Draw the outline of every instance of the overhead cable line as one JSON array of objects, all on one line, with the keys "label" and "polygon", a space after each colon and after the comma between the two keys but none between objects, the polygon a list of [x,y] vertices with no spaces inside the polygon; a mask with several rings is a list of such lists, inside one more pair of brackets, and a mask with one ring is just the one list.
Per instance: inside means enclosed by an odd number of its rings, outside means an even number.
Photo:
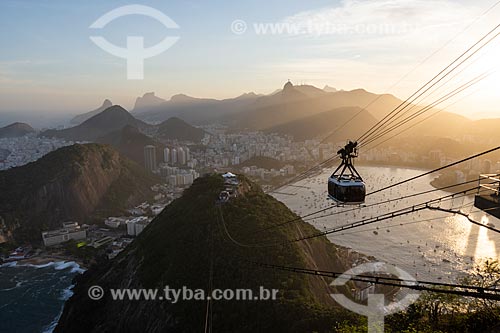
[{"label": "overhead cable line", "polygon": [[466,158],[460,160],[436,169],[418,175],[402,181],[396,183],[379,189],[369,193],[367,193],[367,196],[375,194],[386,190],[403,184],[420,178],[442,170],[455,166],[462,163],[493,152],[500,150],[500,146],[490,149]]},{"label": "overhead cable line", "polygon": [[[476,154],[455,162],[421,174],[385,187],[376,190],[367,194],[367,196],[382,192],[389,189],[412,181],[431,174],[457,165],[476,158],[496,151],[500,150],[500,146],[488,150],[477,154]],[[296,218],[284,222],[277,226],[283,225],[297,221],[301,220],[303,219],[334,208],[337,206],[331,206]],[[275,227],[271,226],[266,228],[268,230]]]},{"label": "overhead cable line", "polygon": [[419,117],[440,104],[448,100],[464,91],[472,86],[477,84],[487,78],[492,73],[485,72],[456,88],[452,91],[436,100],[430,104],[424,107],[412,114],[394,124],[398,119],[394,119],[383,126],[386,127],[382,129],[376,134],[375,134],[370,138],[363,142],[360,146],[361,148],[383,137],[389,133],[397,129],[406,124],[414,119]]},{"label": "overhead cable line", "polygon": [[310,269],[268,264],[259,262],[247,261],[251,264],[261,267],[290,272],[317,276],[328,277],[335,279],[340,278],[348,278],[352,281],[403,288],[415,290],[456,295],[483,299],[496,300],[500,300],[500,289],[493,287],[483,287],[471,285],[465,285],[440,282],[434,282],[418,280],[407,280],[403,279],[379,276],[361,275],[354,275],[336,272]]},{"label": "overhead cable line", "polygon": [[[381,128],[385,122],[389,121],[399,114],[413,102],[435,86],[436,85],[454,71],[497,37],[499,33],[494,34],[494,36],[488,39],[488,37],[496,31],[500,27],[500,23],[491,30],[465,51],[458,57],[422,86],[408,98],[400,104],[369,129],[366,133],[359,137],[357,141],[360,142],[368,138]],[[477,49],[473,50],[486,39],[487,41]],[[461,60],[464,56],[466,59]],[[454,66],[457,62],[459,63],[455,66]]]},{"label": "overhead cable line", "polygon": [[[280,246],[295,242],[302,241],[331,234],[372,224],[421,211],[427,209],[429,209],[431,204],[436,204],[455,199],[461,196],[465,196],[472,191],[482,191],[478,186],[456,193],[440,197],[417,204],[412,205],[393,211],[373,217],[367,218],[323,231],[289,240],[264,241],[256,243],[243,243],[235,239],[229,232],[225,223],[221,208],[219,206],[219,215],[223,225],[227,237],[237,246],[251,248]],[[492,230],[500,233],[500,231],[493,228]]]},{"label": "overhead cable line", "polygon": [[438,191],[442,191],[459,186],[479,182],[476,178],[475,180],[466,181],[464,182],[428,190],[403,196],[398,198],[389,199],[384,201],[377,202],[370,204],[339,211],[322,216],[317,217],[313,217],[313,216],[326,211],[330,210],[334,208],[338,208],[338,206],[330,206],[304,215],[287,221],[264,228],[258,230],[251,233],[250,234],[258,233],[287,225],[294,222],[301,221],[307,221],[346,213],[356,211],[358,211],[363,208],[368,208],[376,206],[383,205],[393,202],[431,193]]},{"label": "overhead cable line", "polygon": [[460,31],[439,48],[430,54],[421,61],[402,77],[388,88],[384,94],[380,95],[379,95],[364,107],[345,122],[334,130],[334,131],[326,136],[320,143],[321,144],[325,143],[328,139],[337,133],[369,107],[379,100],[385,93],[386,94],[395,87],[397,86],[412,73],[421,66],[429,60],[435,55],[444,49],[466,31],[482,18],[485,16],[497,6],[500,4],[500,1],[497,1],[491,6],[478,16],[469,24]]}]

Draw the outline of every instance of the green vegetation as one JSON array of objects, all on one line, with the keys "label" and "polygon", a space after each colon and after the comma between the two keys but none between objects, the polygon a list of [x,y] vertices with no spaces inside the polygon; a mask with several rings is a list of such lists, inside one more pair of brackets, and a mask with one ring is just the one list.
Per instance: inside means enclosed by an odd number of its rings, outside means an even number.
[{"label": "green vegetation", "polygon": [[[140,323],[146,322],[160,331],[169,328],[176,332],[194,332],[203,330],[206,302],[188,301],[175,304],[151,302],[114,302],[107,298],[99,304],[88,301],[85,289],[94,284],[111,287],[123,285],[162,289],[166,285],[172,288],[208,289],[210,265],[213,258],[213,289],[250,289],[257,293],[260,287],[279,290],[278,301],[216,301],[213,310],[213,330],[217,332],[265,331],[300,332],[328,332],[340,321],[358,323],[359,317],[335,305],[329,296],[324,281],[315,277],[271,270],[253,265],[248,261],[264,262],[303,267],[307,266],[310,258],[299,243],[264,248],[240,247],[231,242],[226,235],[215,203],[219,193],[225,187],[219,174],[200,178],[152,222],[130,246],[113,260],[110,267],[103,271],[99,268],[90,269],[81,283],[77,285],[75,297],[70,300],[61,321],[61,331],[72,331],[78,325],[81,331],[91,331],[95,327],[135,331]],[[261,191],[259,187],[243,178],[242,195],[222,206],[225,225],[233,237],[244,243],[252,243],[270,240],[282,242],[298,237],[299,228],[304,233],[314,232],[313,227],[303,222],[294,225],[290,228],[277,228],[262,235],[249,235],[258,229],[298,217],[284,205]],[[337,263],[337,248],[322,238],[310,241],[310,246],[319,261]],[[85,313],[85,320],[74,314]],[[105,319],[98,313],[106,313]]]},{"label": "green vegetation", "polygon": [[100,256],[104,256],[105,254],[103,249],[96,249],[90,246],[85,246],[85,244],[80,244],[83,242],[78,242],[74,240],[69,240],[61,245],[64,251],[64,255],[70,257],[76,258],[82,262],[86,265],[89,265],[94,262]]},{"label": "green vegetation", "polygon": [[[435,293],[425,293],[405,311],[387,317],[385,321],[385,333],[403,332],[408,333],[447,333],[498,332],[500,328],[500,302],[470,298],[452,295]],[[490,260],[481,265],[459,283],[485,287],[500,287],[500,266],[498,260]],[[338,332],[366,332],[366,324],[356,325],[347,322],[340,326]]]},{"label": "green vegetation", "polygon": [[157,182],[157,178],[133,162],[120,156],[117,151],[108,146],[96,144],[75,145],[62,148],[50,153],[38,160],[21,167],[14,168],[0,172],[0,221],[3,221],[4,234],[14,231],[14,237],[17,242],[41,242],[40,231],[60,227],[62,222],[70,220],[87,223],[115,214],[119,214],[131,206],[152,198],[150,187]]},{"label": "green vegetation", "polygon": [[[316,232],[313,227],[301,221],[291,224],[286,228],[275,228],[259,234],[255,231],[298,217],[281,203],[263,192],[258,186],[241,176],[240,195],[221,206],[224,222],[219,214],[215,201],[224,186],[222,178],[217,174],[200,178],[154,220],[129,247],[107,265],[91,268],[76,286],[75,295],[67,304],[56,332],[139,331],[154,331],[197,332],[203,330],[206,301],[182,301],[178,303],[143,301],[113,301],[108,297],[99,302],[90,301],[87,296],[88,286],[98,285],[108,288],[150,288],[163,290],[164,286],[181,289],[184,285],[191,290],[202,289],[208,292],[211,263],[213,266],[213,289],[250,289],[257,292],[260,287],[279,290],[277,301],[217,301],[212,304],[213,332],[366,332],[366,319],[336,305],[328,295],[327,282],[317,277],[264,268],[250,264],[256,262],[299,267],[317,267],[324,270],[345,271],[351,264],[345,260],[346,252],[330,243],[322,236],[306,242],[286,242],[304,234]],[[386,318],[386,332],[422,333],[439,332],[486,332],[498,322],[498,306],[459,298],[431,294],[424,297],[405,311]],[[486,285],[500,279],[497,261],[469,278],[469,283]],[[234,240],[247,245],[256,244],[279,243],[283,245],[266,247],[237,246],[226,234],[225,227]]]},{"label": "green vegetation", "polygon": [[256,166],[260,168],[269,169],[281,169],[286,163],[280,161],[273,158],[262,156],[255,156],[257,157],[253,157],[238,165],[239,168],[247,166],[249,167],[252,166]]}]

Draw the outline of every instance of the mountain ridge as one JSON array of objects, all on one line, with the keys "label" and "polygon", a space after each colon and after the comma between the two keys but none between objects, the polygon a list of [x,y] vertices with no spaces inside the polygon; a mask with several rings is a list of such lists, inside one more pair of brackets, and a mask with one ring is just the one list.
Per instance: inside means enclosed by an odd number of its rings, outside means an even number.
[{"label": "mountain ridge", "polygon": [[[306,117],[295,120],[266,129],[266,132],[277,133],[283,135],[290,135],[294,137],[295,141],[302,141],[324,136],[333,132],[335,133],[327,139],[328,142],[336,142],[348,140],[361,135],[378,121],[367,111],[358,107],[342,107],[319,113]],[[355,127],[351,124],[343,126],[349,119],[353,119],[356,116]]]},{"label": "mountain ridge", "polygon": [[0,128],[0,138],[8,138],[24,136],[24,135],[35,132],[35,128],[34,130],[29,124],[20,122],[15,122],[11,124],[4,127]]},{"label": "mountain ridge", "polygon": [[93,141],[112,132],[119,130],[128,125],[134,126],[140,130],[150,128],[151,126],[135,118],[125,109],[118,105],[114,105],[88,119],[79,125],[70,128],[59,130],[47,130],[41,133],[40,136],[51,137],[57,137],[75,141]]},{"label": "mountain ridge", "polygon": [[115,150],[109,146],[96,144],[74,145],[61,148],[46,155],[40,159],[22,166],[0,171],[0,227],[0,233],[7,239],[40,241],[40,231],[59,227],[62,222],[72,220],[87,222],[98,216],[106,217],[110,214],[120,214],[133,203],[137,204],[152,196],[150,187],[156,183],[156,177],[148,174],[135,163],[123,157]]},{"label": "mountain ridge", "polygon": [[201,141],[205,135],[206,132],[202,129],[194,127],[183,120],[177,117],[172,117],[158,125],[158,129],[156,134],[160,137],[166,139],[175,139],[185,141],[191,141],[197,143]]},{"label": "mountain ridge", "polygon": [[[208,175],[200,178],[176,200],[162,211],[138,237],[135,241],[106,266],[93,267],[83,274],[76,283],[73,296],[67,301],[59,322],[54,332],[107,332],[114,331],[127,332],[146,331],[151,333],[168,331],[191,332],[203,330],[204,320],[193,320],[205,313],[206,301],[183,301],[178,303],[146,301],[113,301],[107,292],[100,301],[91,301],[87,295],[89,286],[98,285],[105,288],[164,288],[166,283],[170,288],[185,288],[207,290],[211,258],[214,272],[213,289],[245,289],[258,290],[259,286],[278,290],[278,299],[274,301],[216,301],[213,309],[213,331],[221,332],[283,331],[290,332],[318,331],[325,332],[344,320],[352,319],[353,315],[335,305],[329,294],[327,281],[316,277],[263,269],[249,265],[248,261],[265,262],[273,258],[275,263],[301,267],[314,264],[319,268],[343,271],[352,264],[347,250],[335,246],[323,237],[300,243],[289,243],[285,251],[275,248],[241,247],[230,241],[224,230],[240,241],[247,243],[256,240],[246,239],[251,232],[297,217],[283,204],[262,192],[258,186],[241,177],[240,195],[221,207],[221,216],[214,202],[224,185],[221,175]],[[287,241],[303,233],[316,232],[313,227],[300,220],[293,227],[270,230],[256,238],[260,241],[266,240]],[[209,250],[212,241],[213,249]]]}]

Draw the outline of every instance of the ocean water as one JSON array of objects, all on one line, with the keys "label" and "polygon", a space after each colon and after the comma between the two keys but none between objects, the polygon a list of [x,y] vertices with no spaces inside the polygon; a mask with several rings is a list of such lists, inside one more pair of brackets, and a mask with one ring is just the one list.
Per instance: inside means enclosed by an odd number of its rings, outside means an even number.
[{"label": "ocean water", "polygon": [[[500,251],[500,234],[472,224],[464,217],[442,212],[425,210],[422,211],[329,235],[328,237],[331,242],[377,258],[382,261],[398,266],[419,279],[445,282],[454,281],[468,273],[472,267],[489,258],[498,258]],[[427,194],[371,207],[362,207],[353,211],[342,213],[353,207],[335,207],[306,221],[320,230],[340,226],[400,209],[450,194],[449,192],[438,191]],[[293,195],[275,194],[276,198],[284,203],[299,215],[304,215],[333,205],[331,200],[327,199],[327,181],[331,171],[295,184],[303,187],[289,187],[279,190]],[[383,167],[359,167],[358,170],[367,184],[367,193],[408,178],[421,174],[423,170]],[[366,205],[433,189],[429,182],[434,178],[430,176],[366,197]],[[499,220],[473,207],[474,196],[469,196],[441,202],[440,207],[458,209],[470,214],[474,220],[486,224],[490,223],[500,229]],[[331,212],[339,212],[335,215],[319,218]],[[470,187],[476,185],[471,182]]]},{"label": "ocean water", "polygon": [[50,333],[54,329],[63,307],[65,301],[71,296],[72,280],[75,275],[84,272],[75,262],[54,262],[43,265],[19,265],[15,263],[8,263],[0,266],[0,332],[19,333]]}]

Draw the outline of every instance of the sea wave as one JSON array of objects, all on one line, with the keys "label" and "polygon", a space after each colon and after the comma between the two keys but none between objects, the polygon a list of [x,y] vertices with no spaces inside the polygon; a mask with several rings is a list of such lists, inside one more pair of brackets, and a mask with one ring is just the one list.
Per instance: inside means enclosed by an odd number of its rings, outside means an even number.
[{"label": "sea wave", "polygon": [[71,273],[78,273],[82,274],[86,269],[81,268],[79,264],[73,261],[64,261],[50,262],[43,264],[35,265],[37,264],[20,264],[15,261],[0,265],[0,268],[5,267],[32,267],[37,269],[50,267],[54,267],[55,270],[63,270],[71,268]]},{"label": "sea wave", "polygon": [[61,292],[61,295],[59,299],[65,301],[67,300],[74,294],[72,290],[73,289],[75,285],[73,284],[72,284]]},{"label": "sea wave", "polygon": [[[74,285],[70,282],[74,276],[85,271],[79,264],[73,261],[61,261],[55,260],[50,262],[39,264],[27,263],[22,261],[6,263],[0,266],[0,285],[8,289],[0,290],[0,307],[17,307],[16,313],[23,313],[23,311],[29,313],[28,317],[33,318],[33,323],[29,323],[29,329],[21,326],[17,327],[15,321],[6,325],[10,328],[4,331],[35,332],[52,333],[55,329],[63,311],[64,304],[73,294]],[[31,297],[33,298],[33,302],[37,304],[41,302],[48,306],[37,313],[36,308],[31,302]],[[10,319],[2,308],[0,315],[1,320]]]},{"label": "sea wave", "polygon": [[17,266],[17,262],[15,261],[13,262],[11,262],[5,263],[1,265],[0,264],[0,268],[7,267],[15,267]]}]

